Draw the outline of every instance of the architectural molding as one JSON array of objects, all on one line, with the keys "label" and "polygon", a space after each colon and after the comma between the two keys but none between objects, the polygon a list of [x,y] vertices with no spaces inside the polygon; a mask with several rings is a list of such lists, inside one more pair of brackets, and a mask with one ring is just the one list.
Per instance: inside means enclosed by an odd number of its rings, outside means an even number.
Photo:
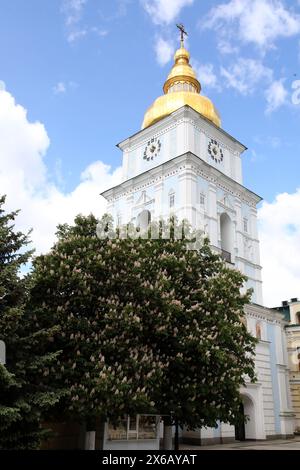
[{"label": "architectural molding", "polygon": [[255,207],[262,200],[259,196],[230,178],[219,170],[212,167],[201,159],[201,158],[190,152],[187,152],[155,167],[120,184],[112,188],[101,193],[109,202],[115,201],[122,197],[124,197],[133,192],[135,192],[151,186],[161,180],[164,180],[171,176],[175,175],[182,171],[187,169],[187,163],[193,163],[189,170],[190,172],[194,171],[200,176],[210,183],[245,202],[250,206]]}]

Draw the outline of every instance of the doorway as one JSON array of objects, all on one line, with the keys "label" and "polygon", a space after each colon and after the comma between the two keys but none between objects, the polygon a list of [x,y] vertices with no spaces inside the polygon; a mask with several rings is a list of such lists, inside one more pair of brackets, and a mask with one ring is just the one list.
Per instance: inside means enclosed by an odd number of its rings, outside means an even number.
[{"label": "doorway", "polygon": [[240,407],[240,418],[237,422],[235,426],[235,436],[236,440],[240,441],[251,440],[257,440],[257,421],[255,413],[255,408],[254,401],[247,395],[242,394],[242,401]]},{"label": "doorway", "polygon": [[245,417],[244,406],[242,402],[240,405],[240,417],[237,422],[235,426],[235,440],[240,441],[245,441],[246,439],[246,434]]}]

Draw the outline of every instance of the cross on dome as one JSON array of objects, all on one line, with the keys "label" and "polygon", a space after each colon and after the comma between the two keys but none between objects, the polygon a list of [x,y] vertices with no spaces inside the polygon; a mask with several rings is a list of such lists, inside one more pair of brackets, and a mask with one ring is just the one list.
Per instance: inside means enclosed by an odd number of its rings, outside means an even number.
[{"label": "cross on dome", "polygon": [[185,30],[184,24],[180,23],[176,25],[180,32],[181,36],[181,46],[183,49],[184,45],[184,36],[188,36],[188,34]]}]

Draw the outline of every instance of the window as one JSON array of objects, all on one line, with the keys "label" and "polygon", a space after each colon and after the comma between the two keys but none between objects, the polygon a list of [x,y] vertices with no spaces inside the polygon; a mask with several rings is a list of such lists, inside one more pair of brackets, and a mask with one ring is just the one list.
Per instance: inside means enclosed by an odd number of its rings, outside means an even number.
[{"label": "window", "polygon": [[128,427],[128,420],[127,418],[123,420],[116,426],[110,423],[108,425],[108,440],[126,440],[128,439],[127,435]]},{"label": "window", "polygon": [[134,417],[125,417],[118,425],[114,425],[111,423],[108,424],[108,440],[133,440],[152,439],[156,439],[157,435],[157,416],[138,415]]},{"label": "window", "polygon": [[137,226],[142,232],[147,231],[151,222],[151,215],[150,211],[146,210],[144,210],[138,215],[137,220]]},{"label": "window", "polygon": [[117,227],[121,227],[122,222],[122,218],[120,214],[118,214],[117,217]]},{"label": "window", "polygon": [[232,257],[233,239],[232,222],[228,214],[224,213],[220,215],[220,227],[221,247],[222,255],[223,259],[230,263],[232,262]]},{"label": "window", "polygon": [[136,417],[128,417],[128,431],[127,435],[129,440],[136,440],[138,435],[138,416],[134,416]]},{"label": "window", "polygon": [[256,325],[256,338],[260,340],[262,339],[261,325],[262,324],[258,323]]},{"label": "window", "polygon": [[200,193],[200,205],[204,206],[205,204],[205,195],[204,193]]},{"label": "window", "polygon": [[243,220],[243,226],[244,232],[246,232],[247,234],[248,230],[248,220],[249,219],[245,218]]},{"label": "window", "polygon": [[172,208],[175,206],[175,193],[170,193],[169,196],[169,207]]},{"label": "window", "polygon": [[138,439],[154,439],[156,438],[157,428],[157,424],[156,417],[154,416],[150,416],[140,415],[139,418]]}]

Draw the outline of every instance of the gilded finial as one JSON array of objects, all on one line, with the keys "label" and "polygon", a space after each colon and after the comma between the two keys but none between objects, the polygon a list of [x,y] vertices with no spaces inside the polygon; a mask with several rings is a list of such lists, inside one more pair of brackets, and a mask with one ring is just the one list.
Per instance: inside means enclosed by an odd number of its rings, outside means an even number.
[{"label": "gilded finial", "polygon": [[184,46],[184,36],[188,36],[187,31],[186,33],[185,28],[183,24],[181,23],[180,23],[176,25],[180,32],[181,36],[180,43],[181,41],[181,48],[185,47]]},{"label": "gilded finial", "polygon": [[190,55],[184,44],[185,36],[189,36],[186,31],[184,25],[180,23],[176,25],[180,33],[180,48],[177,49],[174,55],[174,63],[165,83],[163,87],[164,95],[158,97],[150,107],[145,114],[142,128],[144,129],[176,111],[184,106],[188,106],[212,122],[219,127],[221,126],[221,119],[213,103],[206,97],[200,94],[201,90],[201,85],[197,78],[197,76],[190,63]]}]

